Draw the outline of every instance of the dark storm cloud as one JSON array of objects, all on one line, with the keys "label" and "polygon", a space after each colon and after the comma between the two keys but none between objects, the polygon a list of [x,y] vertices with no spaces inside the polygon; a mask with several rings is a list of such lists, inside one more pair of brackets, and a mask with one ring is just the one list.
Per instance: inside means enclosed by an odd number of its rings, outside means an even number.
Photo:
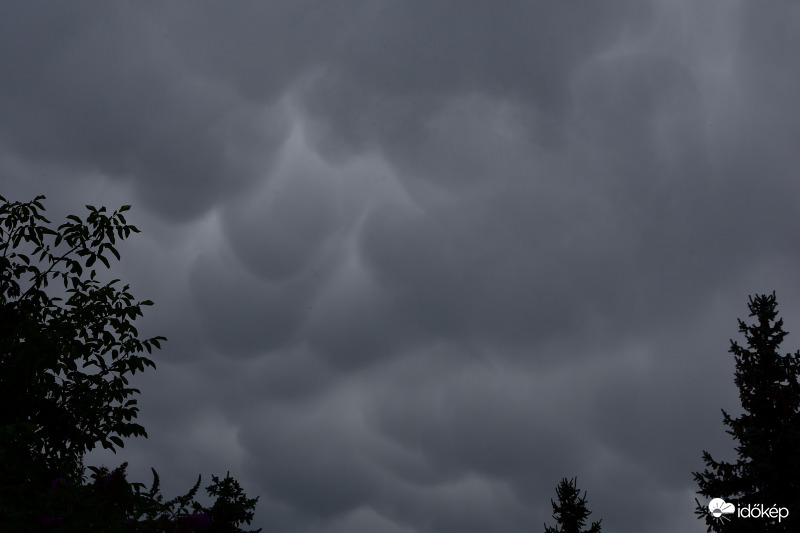
[{"label": "dark storm cloud", "polygon": [[204,333],[217,349],[230,353],[241,352],[250,355],[275,350],[288,341],[299,324],[300,314],[307,303],[297,292],[297,288],[290,285],[270,286],[260,282],[240,269],[236,270],[212,258],[204,257],[197,264],[191,275],[191,283],[201,317]]},{"label": "dark storm cloud", "polygon": [[627,2],[588,5],[575,11],[557,3],[505,3],[498,5],[471,3],[455,7],[446,3],[426,4],[385,2],[369,4],[358,20],[359,30],[345,34],[305,97],[308,109],[325,121],[319,144],[326,153],[350,152],[373,147],[381,149],[393,163],[408,171],[416,170],[419,164],[433,156],[426,149],[426,123],[437,111],[454,97],[477,92],[532,106],[536,120],[531,123],[531,134],[547,144],[558,142],[561,132],[557,123],[569,104],[566,88],[571,69],[594,53],[595,48],[611,44],[626,27],[646,22],[648,8],[641,3]]},{"label": "dark storm cloud", "polygon": [[[84,173],[99,172],[113,178],[133,182],[136,193],[163,216],[182,219],[200,214],[221,197],[240,188],[250,175],[244,161],[236,161],[235,156],[252,158],[251,150],[258,150],[263,159],[283,140],[286,129],[282,120],[254,109],[248,113],[228,87],[203,79],[188,70],[174,50],[166,20],[154,8],[123,3],[107,4],[79,3],[57,6],[33,2],[16,5],[2,21],[2,69],[4,76],[1,112],[5,118],[0,133],[7,147],[23,157],[71,168]],[[229,143],[236,142],[240,153],[229,151]],[[269,128],[262,128],[258,119],[269,119]]]},{"label": "dark storm cloud", "polygon": [[[721,425],[719,407],[737,411],[728,346],[749,294],[777,289],[789,332],[800,325],[796,234],[800,65],[793,60],[799,11],[788,2],[618,2],[559,3],[346,2],[41,4],[9,4],[0,20],[0,152],[5,196],[22,199],[44,192],[58,214],[77,211],[85,203],[134,206],[130,216],[144,232],[124,247],[121,272],[142,298],[154,299],[140,330],[170,337],[152,376],[141,376],[141,420],[151,438],[125,447],[136,480],[148,480],[151,464],[161,473],[167,497],[185,492],[196,475],[232,471],[251,497],[260,493],[255,525],[267,531],[345,533],[529,531],[551,521],[549,501],[561,476],[577,476],[605,530],[696,531],[691,471],[700,469],[702,448],[724,455],[732,446]],[[121,458],[95,455],[114,466]]]},{"label": "dark storm cloud", "polygon": [[288,172],[281,168],[276,169],[272,180],[263,186],[260,192],[251,191],[247,196],[226,212],[225,228],[232,247],[252,272],[268,281],[279,282],[308,270],[315,265],[315,256],[319,255],[321,249],[337,232],[339,224],[337,190],[335,182],[323,174],[324,167],[317,165],[306,165],[293,168]]}]

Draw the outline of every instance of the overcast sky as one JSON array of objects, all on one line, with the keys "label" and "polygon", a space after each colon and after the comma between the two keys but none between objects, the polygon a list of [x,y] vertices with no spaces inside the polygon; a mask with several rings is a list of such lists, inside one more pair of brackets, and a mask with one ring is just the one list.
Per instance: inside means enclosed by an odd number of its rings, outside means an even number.
[{"label": "overcast sky", "polygon": [[119,454],[91,453],[85,462],[113,467],[129,460],[129,479],[151,484],[150,466],[160,472],[165,499],[187,492],[201,473],[204,487],[228,470],[258,502],[253,526],[275,533],[528,533],[552,524],[550,501],[561,478],[575,476],[604,532],[705,532],[695,515],[693,471],[702,470],[701,450],[732,460],[735,443],[724,431],[720,409],[740,413],[728,339],[739,339],[736,317],[747,319],[747,295],[775,290],[788,335],[783,352],[800,348],[797,217],[800,194],[800,6],[793,0],[632,0],[505,2],[295,1],[277,2],[2,2],[0,14],[0,194],[17,201],[43,194],[53,222],[88,205],[133,206],[127,219],[143,231],[125,243],[111,274],[131,283],[133,295],[156,302],[138,323],[141,336],[165,335],[170,341],[152,356],[158,367],[134,378],[148,439],[129,440]]}]

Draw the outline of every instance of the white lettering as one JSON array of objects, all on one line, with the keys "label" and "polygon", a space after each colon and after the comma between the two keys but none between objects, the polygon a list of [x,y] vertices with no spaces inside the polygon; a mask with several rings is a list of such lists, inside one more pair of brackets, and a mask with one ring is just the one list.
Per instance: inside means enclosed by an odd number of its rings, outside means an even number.
[{"label": "white lettering", "polygon": [[782,519],[789,517],[789,510],[785,507],[778,507],[775,505],[767,508],[762,504],[749,504],[744,506],[739,507],[737,511],[737,516],[740,518],[778,518],[778,522],[780,523]]}]

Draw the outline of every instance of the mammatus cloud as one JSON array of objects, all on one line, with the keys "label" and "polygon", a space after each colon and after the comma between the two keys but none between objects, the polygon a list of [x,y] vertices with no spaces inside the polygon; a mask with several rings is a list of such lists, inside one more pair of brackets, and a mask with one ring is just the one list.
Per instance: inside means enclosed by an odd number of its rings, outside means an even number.
[{"label": "mammatus cloud", "polygon": [[579,476],[594,514],[608,529],[663,532],[694,529],[692,471],[701,466],[700,451],[729,449],[718,413],[738,406],[727,348],[750,293],[777,290],[788,330],[798,323],[797,253],[791,216],[797,198],[799,65],[793,59],[798,11],[791,3],[619,1],[570,6],[560,2],[426,5],[387,1],[225,5],[211,3],[4,5],[0,19],[0,174],[4,197],[24,199],[45,193],[54,216],[81,211],[83,204],[134,205],[130,218],[143,232],[124,246],[119,270],[137,295],[156,301],[139,328],[171,339],[155,358],[159,369],[140,377],[142,416],[151,438],[129,443],[118,457],[94,456],[113,467],[128,458],[130,477],[146,481],[155,465],[168,495],[184,493],[199,473],[234,473],[250,496],[260,495],[254,527],[287,532],[371,532],[528,531],[549,520],[554,489],[561,477]]}]

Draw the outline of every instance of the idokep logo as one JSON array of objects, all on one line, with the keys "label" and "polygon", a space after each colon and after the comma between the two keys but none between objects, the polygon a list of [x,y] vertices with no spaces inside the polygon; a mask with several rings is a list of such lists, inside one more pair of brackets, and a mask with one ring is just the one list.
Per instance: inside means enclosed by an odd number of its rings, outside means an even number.
[{"label": "idokep logo", "polygon": [[708,507],[712,515],[720,521],[729,520],[725,515],[731,514],[735,512],[735,505],[727,502],[720,498],[714,498],[709,502]]},{"label": "idokep logo", "polygon": [[735,513],[738,518],[777,518],[779,523],[790,515],[787,507],[777,507],[775,504],[770,507],[762,504],[750,504],[737,508],[734,504],[726,502],[720,498],[714,498],[709,502],[708,507],[711,514],[720,521],[730,520],[726,515],[731,515]]}]

